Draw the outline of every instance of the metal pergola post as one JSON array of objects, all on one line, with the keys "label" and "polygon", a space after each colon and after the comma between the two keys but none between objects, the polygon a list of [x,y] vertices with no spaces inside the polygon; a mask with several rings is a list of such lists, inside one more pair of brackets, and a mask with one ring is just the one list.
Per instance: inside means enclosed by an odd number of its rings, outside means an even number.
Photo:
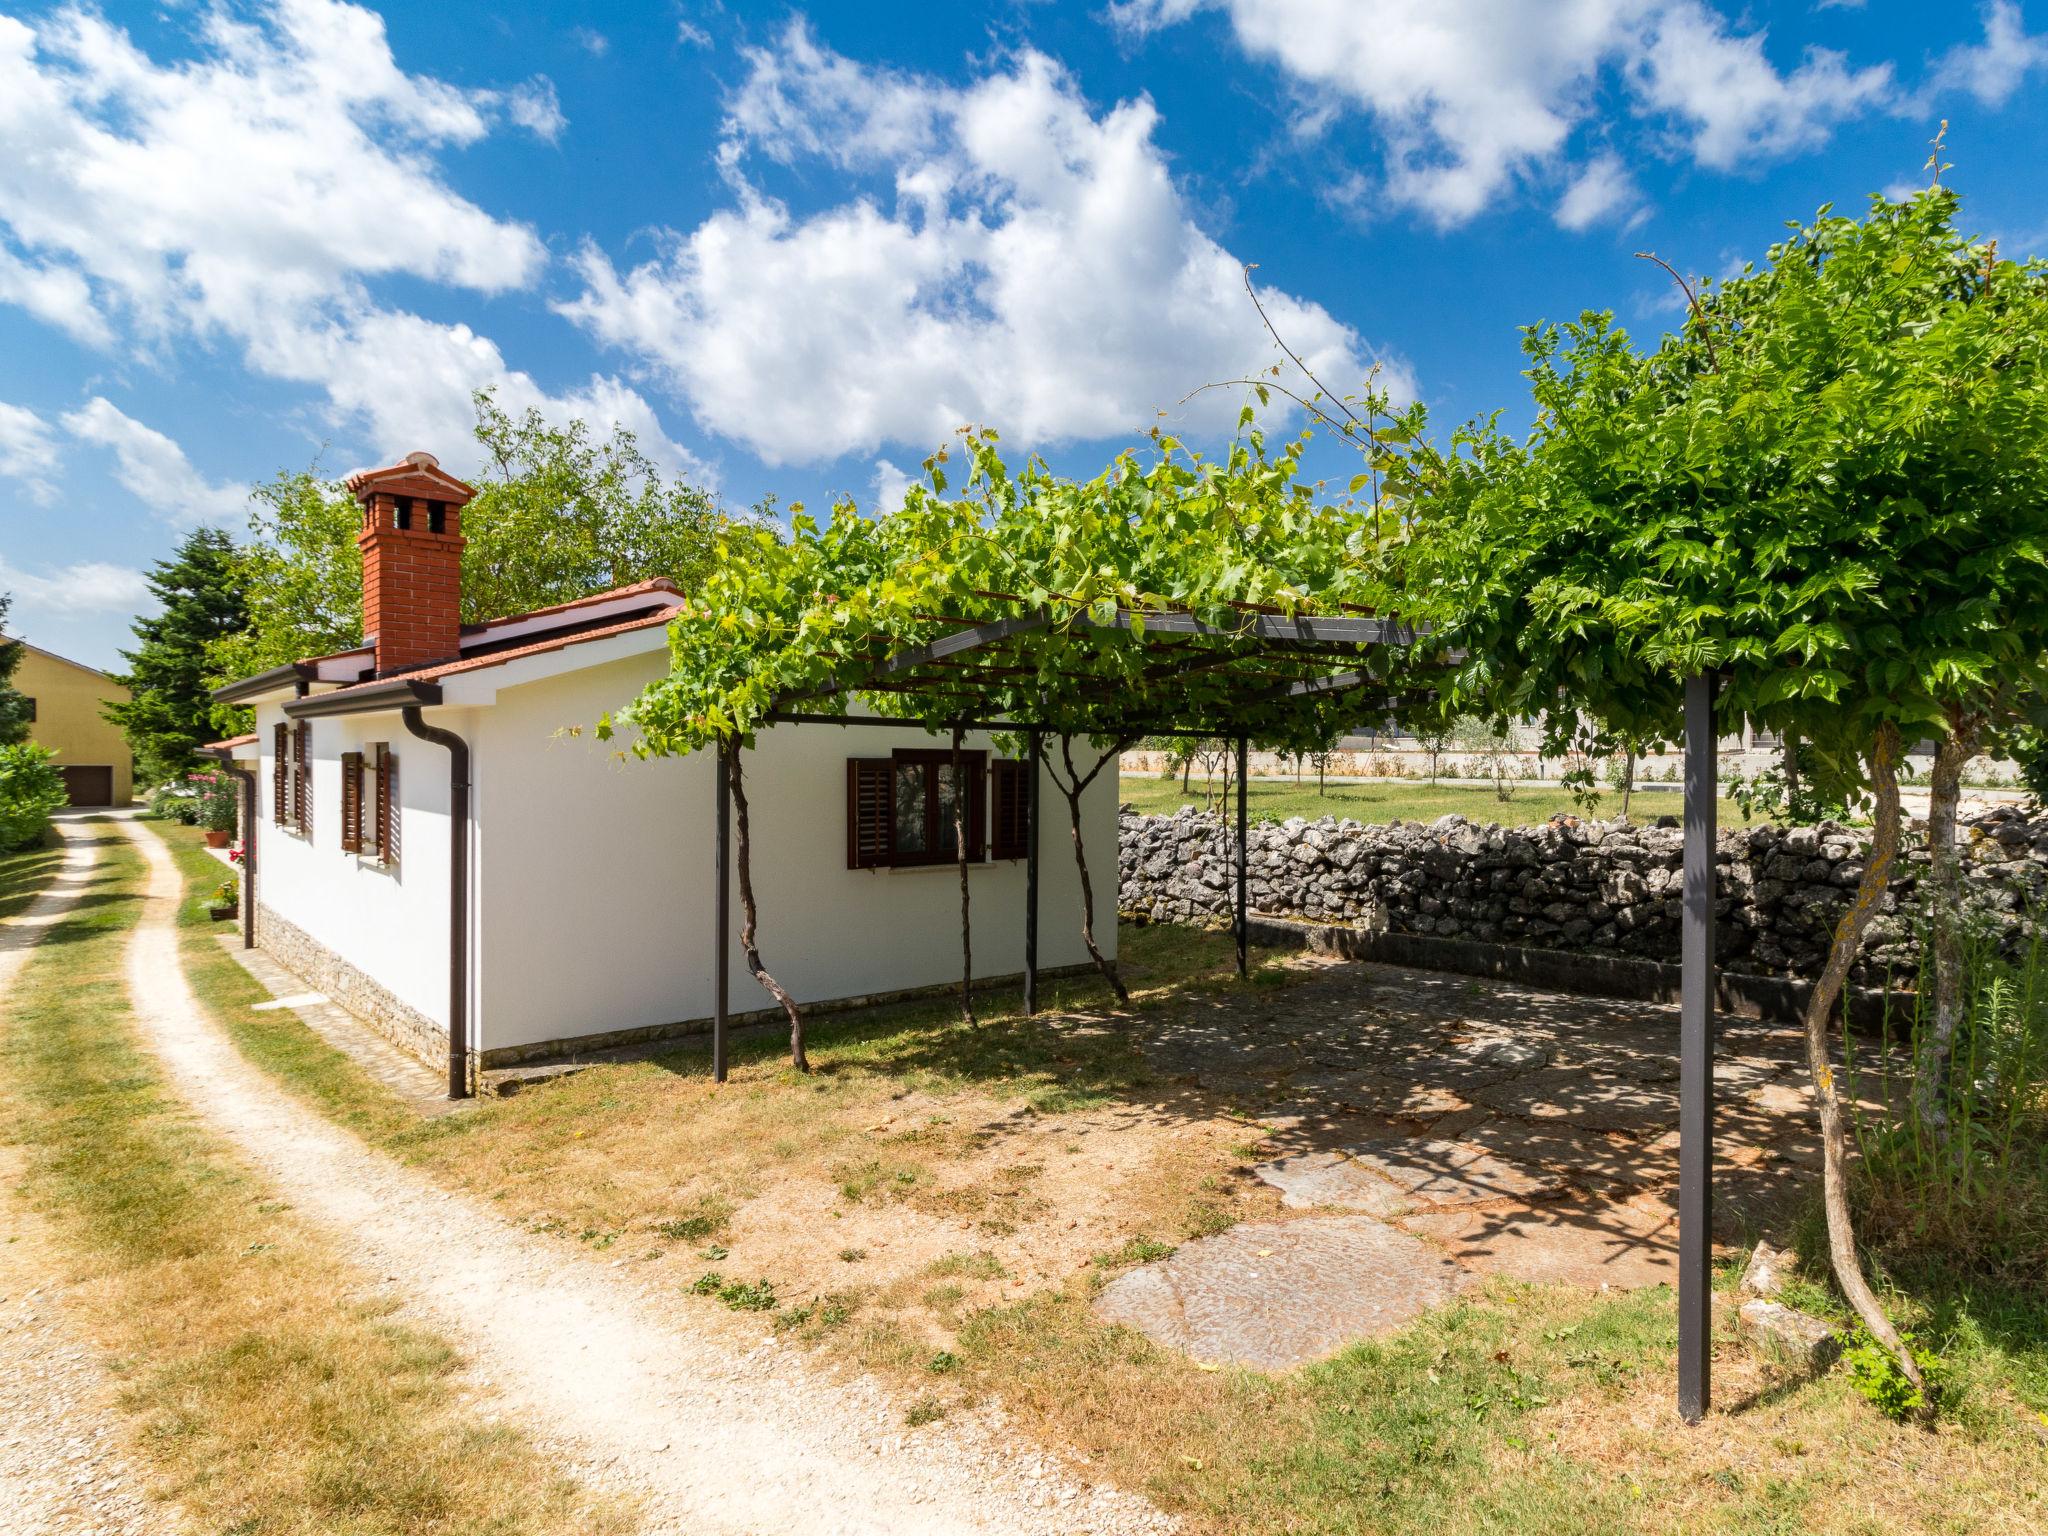
[{"label": "metal pergola post", "polygon": [[1685,697],[1680,1104],[1678,1411],[1687,1423],[1697,1423],[1709,1409],[1711,1396],[1712,1059],[1715,993],[1714,927],[1716,896],[1717,750],[1713,718],[1713,681],[1704,675],[1687,679]]},{"label": "metal pergola post", "polygon": [[1240,733],[1236,742],[1237,799],[1236,805],[1234,938],[1237,972],[1241,980],[1248,976],[1248,737]]},{"label": "metal pergola post", "polygon": [[737,748],[721,743],[716,753],[716,823],[714,839],[714,910],[713,925],[715,994],[712,1027],[712,1070],[715,1083],[727,1081],[727,1043],[731,930],[730,872],[730,824],[731,820],[730,755]]},{"label": "metal pergola post", "polygon": [[1027,1016],[1035,1016],[1038,1008],[1037,970],[1040,875],[1040,780],[1042,772],[1043,732],[1034,728],[1028,734],[1029,752],[1026,843],[1027,851],[1024,946],[1024,1008]]}]

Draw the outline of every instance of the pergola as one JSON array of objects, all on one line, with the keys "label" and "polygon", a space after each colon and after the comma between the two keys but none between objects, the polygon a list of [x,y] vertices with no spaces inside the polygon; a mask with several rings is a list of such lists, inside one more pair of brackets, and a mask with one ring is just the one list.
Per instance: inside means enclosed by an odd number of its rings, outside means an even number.
[{"label": "pergola", "polygon": [[[864,657],[860,672],[826,689],[780,697],[765,719],[771,724],[892,726],[929,731],[976,730],[1018,734],[1026,741],[1031,768],[1026,843],[1024,1008],[1036,1014],[1040,843],[1039,788],[1047,734],[1121,744],[1150,735],[1233,740],[1236,760],[1234,933],[1238,974],[1248,973],[1248,751],[1280,716],[1350,722],[1366,710],[1383,711],[1399,703],[1392,662],[1427,637],[1396,619],[1360,612],[1313,616],[1242,608],[1220,623],[1183,611],[1097,606],[1061,614],[1004,594],[979,593],[989,604],[1013,610],[1000,619],[930,616],[924,637],[880,646]],[[1685,684],[1680,1120],[1678,1408],[1687,1423],[1701,1419],[1710,1401],[1710,1235],[1712,1200],[1712,1042],[1716,978],[1713,943],[1717,778],[1712,679],[1698,675]],[[724,1081],[729,1017],[731,814],[726,755],[741,749],[729,742],[719,748],[715,849],[713,1069]],[[1034,683],[1045,676],[1047,645],[1075,662],[1056,724],[1030,705]],[[1183,685],[1192,674],[1204,674],[1206,702],[1190,710]],[[1106,679],[1097,665],[1104,647],[1117,650],[1122,670]],[[876,713],[848,714],[848,695],[863,697]],[[1026,658],[1018,650],[1027,640],[1040,654]]]}]

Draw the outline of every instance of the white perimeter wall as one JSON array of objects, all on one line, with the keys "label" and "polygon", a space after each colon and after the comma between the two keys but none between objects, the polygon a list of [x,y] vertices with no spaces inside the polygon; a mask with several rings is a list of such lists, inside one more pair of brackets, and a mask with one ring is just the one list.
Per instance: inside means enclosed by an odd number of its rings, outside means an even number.
[{"label": "white perimeter wall", "polygon": [[[713,1006],[714,757],[709,753],[646,762],[618,756],[620,745],[562,733],[630,700],[666,666],[665,650],[499,691],[495,705],[472,714],[478,832],[477,1001],[486,1049],[710,1016]],[[846,759],[946,744],[915,729],[805,725],[766,730],[745,762],[762,957],[771,972],[803,1003],[946,983],[960,976],[956,866],[860,871],[846,869]],[[1041,785],[1040,966],[1049,969],[1087,961],[1079,932],[1079,887],[1063,798],[1048,780]],[[1025,867],[1022,859],[970,866],[976,974],[1009,974],[1022,970]],[[1112,763],[1087,791],[1084,821],[1102,947],[1115,953],[1117,776]],[[746,970],[736,942],[741,912],[734,877],[730,1004],[736,1012],[774,1005]],[[401,775],[417,786],[414,749]],[[995,753],[985,736],[967,744]]]},{"label": "white perimeter wall", "polygon": [[[447,1027],[449,755],[441,748],[407,735],[398,714],[312,719],[312,838],[273,824],[272,727],[284,717],[279,705],[258,708],[257,899],[373,978],[418,1012]],[[398,755],[402,822],[400,862],[393,870],[341,850],[341,754],[385,740]],[[429,720],[470,737],[476,730],[476,711],[430,710]],[[366,774],[365,826],[372,824],[371,781]]]}]

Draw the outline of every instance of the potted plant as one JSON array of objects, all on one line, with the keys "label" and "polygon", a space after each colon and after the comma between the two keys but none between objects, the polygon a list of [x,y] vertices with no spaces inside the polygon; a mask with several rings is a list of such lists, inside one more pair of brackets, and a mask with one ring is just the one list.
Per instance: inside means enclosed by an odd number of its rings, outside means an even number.
[{"label": "potted plant", "polygon": [[223,773],[199,778],[199,821],[209,848],[225,848],[233,838],[237,826],[239,797],[233,780]]},{"label": "potted plant", "polygon": [[233,919],[238,914],[240,903],[239,881],[233,877],[220,883],[212,894],[207,909],[211,918],[217,921]]}]

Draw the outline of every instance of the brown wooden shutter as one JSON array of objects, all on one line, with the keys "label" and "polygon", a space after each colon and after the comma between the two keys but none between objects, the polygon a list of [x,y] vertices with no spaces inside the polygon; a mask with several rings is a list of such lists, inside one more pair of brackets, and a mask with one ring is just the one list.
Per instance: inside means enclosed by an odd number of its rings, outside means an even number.
[{"label": "brown wooden shutter", "polygon": [[341,761],[341,846],[344,852],[361,853],[363,845],[363,755],[360,751],[343,753]]},{"label": "brown wooden shutter", "polygon": [[310,721],[301,720],[296,723],[295,736],[295,768],[293,797],[297,829],[302,836],[312,837],[312,799],[311,795],[312,769],[310,742]]},{"label": "brown wooden shutter", "polygon": [[848,867],[854,869],[876,867],[892,863],[894,845],[892,759],[847,759],[847,807]]},{"label": "brown wooden shutter", "polygon": [[968,843],[968,860],[977,862],[985,859],[988,842],[988,759],[985,751],[962,752],[961,771],[969,791],[965,817]]},{"label": "brown wooden shutter", "polygon": [[399,858],[399,836],[401,821],[397,783],[398,759],[386,744],[378,746],[378,768],[376,780],[375,832],[377,857],[386,866],[396,865]]},{"label": "brown wooden shutter", "polygon": [[991,833],[993,858],[1000,859],[1024,858],[1028,852],[1030,775],[1028,761],[998,760],[992,764],[993,813]]},{"label": "brown wooden shutter", "polygon": [[273,729],[273,771],[272,778],[273,800],[273,816],[276,826],[284,827],[288,820],[288,785],[290,736],[289,727],[280,721]]}]

